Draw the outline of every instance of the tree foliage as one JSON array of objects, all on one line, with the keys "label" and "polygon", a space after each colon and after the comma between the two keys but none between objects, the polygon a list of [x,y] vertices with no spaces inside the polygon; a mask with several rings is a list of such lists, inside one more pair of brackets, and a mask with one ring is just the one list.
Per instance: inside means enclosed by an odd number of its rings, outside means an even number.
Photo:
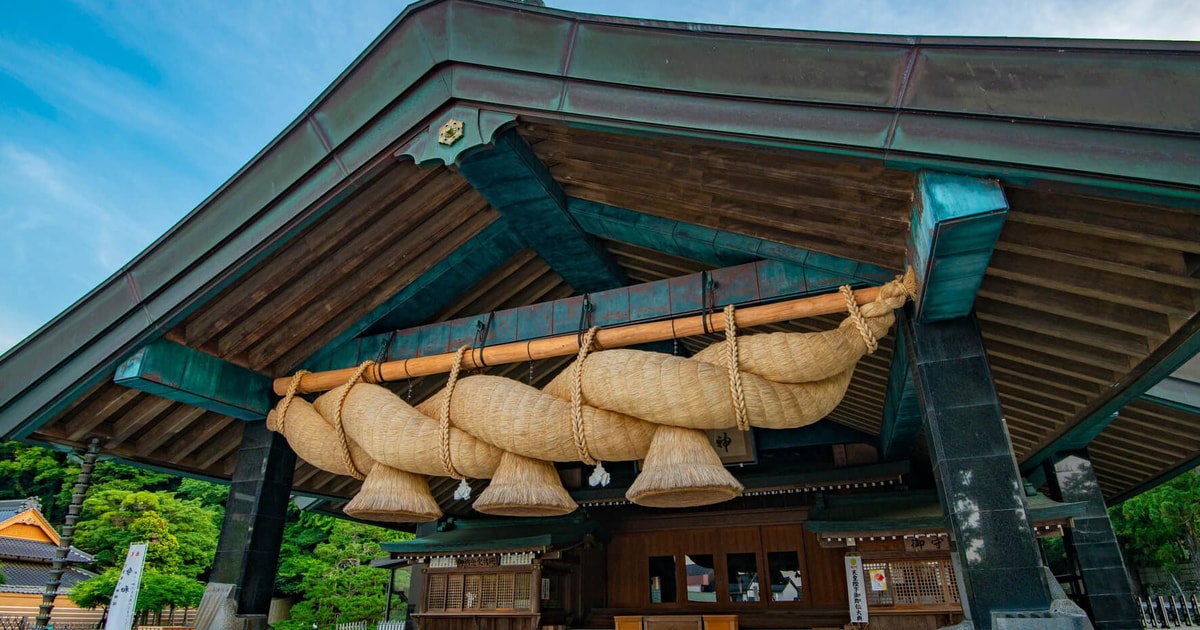
[{"label": "tree foliage", "polygon": [[[185,576],[165,573],[155,570],[147,570],[142,577],[135,609],[138,612],[155,612],[172,608],[189,608],[198,606],[205,588],[204,583]],[[108,607],[122,571],[119,567],[113,567],[96,577],[77,584],[70,593],[69,599],[81,608]]]},{"label": "tree foliage", "polygon": [[165,573],[176,573],[195,579],[207,571],[215,552],[219,529],[214,520],[211,509],[206,509],[198,499],[179,500],[170,492],[133,491],[105,486],[92,489],[84,502],[81,520],[76,530],[75,541],[78,546],[96,557],[97,568],[113,567],[122,563],[129,545],[136,542],[151,542],[147,555],[148,566]]},{"label": "tree foliage", "polygon": [[34,446],[25,445],[17,442],[0,442],[0,499],[20,499],[36,497],[41,501],[43,513],[52,524],[63,521],[70,498],[69,487],[65,500],[61,498],[66,480],[74,482],[74,475],[68,470],[65,454]]},{"label": "tree foliage", "polygon": [[114,567],[97,576],[76,584],[67,597],[78,606],[82,608],[89,608],[106,607],[110,604],[113,593],[120,575],[120,569]]},{"label": "tree foliage", "polygon": [[[409,534],[309,513],[299,513],[287,526],[276,583],[278,591],[282,594],[301,597],[291,608],[291,620],[277,625],[280,630],[307,630],[314,623],[322,627],[340,623],[379,620],[384,612],[390,571],[371,567],[370,560],[384,556],[379,543],[412,538]],[[396,602],[392,612],[404,610]],[[407,588],[407,582],[397,588]]]},{"label": "tree foliage", "polygon": [[[76,530],[74,544],[97,559],[91,568],[101,574],[74,587],[69,599],[84,608],[108,606],[130,543],[149,542],[147,561],[136,608],[139,612],[198,606],[212,561],[228,495],[228,487],[192,479],[185,479],[110,462],[97,464]],[[412,535],[293,509],[289,512],[275,584],[277,594],[294,598],[292,620],[275,627],[309,630],[314,622],[322,626],[347,622],[380,619],[384,609],[390,572],[369,566],[371,560],[381,555],[380,542],[406,539]],[[0,442],[0,499],[39,496],[49,522],[61,524],[79,468],[62,453],[12,442]],[[397,589],[407,589],[407,573],[401,573]],[[395,601],[392,613],[403,614],[403,606]]]},{"label": "tree foliage", "polygon": [[1200,471],[1192,470],[1161,486],[1132,498],[1110,509],[1111,520],[1127,560],[1141,567],[1159,567],[1172,571],[1189,561],[1195,569],[1200,569],[1200,477]]}]

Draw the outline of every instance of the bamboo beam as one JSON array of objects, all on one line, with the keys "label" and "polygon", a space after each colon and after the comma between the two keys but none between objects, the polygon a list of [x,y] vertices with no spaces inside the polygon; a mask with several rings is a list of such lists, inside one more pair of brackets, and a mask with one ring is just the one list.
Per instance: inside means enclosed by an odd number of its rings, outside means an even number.
[{"label": "bamboo beam", "polygon": [[[708,318],[708,331],[724,331],[725,319],[722,311],[707,314],[648,322],[599,330],[595,338],[597,348],[615,348],[705,334],[705,318]],[[472,350],[463,357],[462,370],[572,355],[578,351],[581,335],[572,333],[540,339],[496,345]],[[845,298],[838,292],[800,298],[782,302],[739,309],[736,314],[738,327],[749,327],[803,318],[846,312]],[[456,353],[445,353],[383,363],[363,374],[362,380],[371,383],[387,382],[449,372]],[[306,374],[299,381],[297,393],[312,393],[330,390],[348,381],[357,368],[347,368]],[[870,287],[854,291],[857,302],[861,304],[876,301],[881,287]],[[288,390],[293,377],[283,377],[273,380],[273,391],[282,397]]]}]

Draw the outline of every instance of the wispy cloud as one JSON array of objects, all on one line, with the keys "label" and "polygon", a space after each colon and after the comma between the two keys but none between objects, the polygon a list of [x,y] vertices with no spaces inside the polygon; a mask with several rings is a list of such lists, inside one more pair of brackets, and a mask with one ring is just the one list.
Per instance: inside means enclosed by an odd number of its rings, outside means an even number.
[{"label": "wispy cloud", "polygon": [[916,35],[952,35],[1200,40],[1200,0],[981,0],[970,2],[943,0],[694,0],[653,3],[630,0],[550,0],[549,5],[570,10],[684,21],[795,29]]},{"label": "wispy cloud", "polygon": [[80,0],[48,18],[32,6],[24,19],[0,23],[0,225],[0,351],[17,341],[111,274],[227,179],[307,106],[402,9],[405,2],[257,1],[228,5],[172,1],[137,3]]}]

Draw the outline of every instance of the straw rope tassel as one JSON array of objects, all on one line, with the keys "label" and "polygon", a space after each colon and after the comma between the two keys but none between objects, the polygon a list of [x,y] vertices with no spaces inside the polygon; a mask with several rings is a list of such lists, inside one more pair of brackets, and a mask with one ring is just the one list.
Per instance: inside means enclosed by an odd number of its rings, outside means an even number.
[{"label": "straw rope tassel", "polygon": [[450,410],[453,391],[459,375],[464,354],[471,347],[464,345],[457,350],[451,369],[439,413],[440,441],[440,455],[442,464],[448,476],[460,480],[460,485],[455,489],[454,500],[468,500],[471,495],[471,488],[466,479],[454,466],[451,458],[450,435]]},{"label": "straw rope tassel", "polygon": [[735,308],[733,304],[728,304],[724,310],[726,346],[727,353],[726,360],[729,377],[729,386],[734,408],[737,429],[744,432],[750,430],[749,420],[744,391],[742,386],[738,346]]},{"label": "straw rope tassel", "polygon": [[588,448],[583,424],[582,403],[582,377],[583,365],[593,345],[595,336],[600,327],[594,325],[584,334],[573,369],[571,387],[571,421],[572,433],[576,450],[579,460],[587,465],[594,465],[595,469],[589,477],[589,485],[593,487],[600,486],[608,486],[611,481],[611,476],[604,468],[602,464],[592,456]]},{"label": "straw rope tassel", "polygon": [[359,381],[367,369],[377,363],[371,359],[361,363],[343,388],[337,395],[333,420],[333,424],[338,437],[344,464],[353,477],[361,481],[367,476],[359,470],[353,460],[344,428],[342,412],[345,401],[350,391]]},{"label": "straw rope tassel", "polygon": [[[878,341],[875,335],[871,330],[857,302],[852,289],[849,285],[842,285],[839,289],[845,299],[849,316],[866,345],[868,354],[873,354],[878,348]],[[910,292],[902,281],[900,286],[904,287],[905,293]]]}]

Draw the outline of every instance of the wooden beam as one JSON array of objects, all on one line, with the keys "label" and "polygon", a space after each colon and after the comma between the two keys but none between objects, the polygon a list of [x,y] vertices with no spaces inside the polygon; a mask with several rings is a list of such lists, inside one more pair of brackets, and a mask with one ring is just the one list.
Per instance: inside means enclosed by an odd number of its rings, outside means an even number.
[{"label": "wooden beam", "polygon": [[1196,314],[1160,346],[1119,381],[1056,431],[1043,439],[1021,463],[1021,470],[1026,474],[1060,451],[1083,449],[1112,422],[1116,419],[1121,409],[1145,394],[1149,390],[1177,370],[1200,352],[1200,314]]},{"label": "wooden beam", "polygon": [[507,218],[513,229],[576,291],[591,292],[623,286],[627,281],[624,273],[600,243],[582,230],[568,212],[566,195],[545,166],[515,129],[511,129],[496,136],[493,149],[474,152],[463,158],[458,165],[459,171],[494,208]]},{"label": "wooden beam", "polygon": [[[368,359],[423,356],[452,352],[463,345],[475,345],[480,326],[491,317],[484,345],[527,341],[578,331],[583,297],[576,296],[532,305],[401,330],[395,336],[389,333],[363,337],[307,362],[306,367],[311,371],[339,369],[355,366]],[[593,293],[588,297],[592,308],[590,324],[608,328],[663,318],[699,313],[703,307],[704,287],[701,273]],[[715,286],[712,298],[718,308],[730,303],[745,305],[792,298],[829,291],[842,284],[863,284],[824,272],[811,273],[802,266],[782,262],[762,261],[713,270],[708,274]]]},{"label": "wooden beam", "polygon": [[[654,319],[617,328],[603,328],[595,335],[595,344],[602,348],[624,347],[723,330],[725,319],[723,312],[711,312],[702,315],[672,319]],[[581,336],[576,329],[558,336],[506,343],[478,348],[463,356],[461,367],[468,370],[491,366],[573,355],[578,351]],[[839,293],[830,293],[769,304],[740,308],[736,315],[739,326],[748,327],[793,319],[843,312],[846,308],[845,298]],[[363,374],[363,381],[375,383],[392,381],[448,372],[455,358],[455,352],[384,362]],[[303,375],[298,384],[297,393],[309,393],[332,389],[348,381],[356,368],[347,368]],[[880,287],[855,290],[855,297],[859,304],[873,301],[879,296]],[[289,388],[293,377],[284,377],[274,380],[274,391],[282,396]],[[443,332],[452,333],[447,327]]]},{"label": "wooden beam", "polygon": [[879,283],[892,279],[896,272],[870,264],[726,231],[642,213],[583,199],[568,198],[568,210],[583,230],[595,236],[663,252],[717,266],[728,266],[760,259],[773,260],[801,265],[809,275],[826,274],[846,280]]},{"label": "wooden beam", "polygon": [[888,461],[907,458],[911,452],[922,427],[921,420],[921,412],[918,402],[907,347],[908,342],[905,337],[907,310],[901,310],[897,316],[897,330],[901,332],[896,335],[883,410],[883,416],[879,437],[879,445],[880,455],[883,460]]},{"label": "wooden beam", "polygon": [[244,420],[263,420],[270,408],[270,379],[266,376],[163,338],[140,349],[118,367],[114,377],[114,383],[164,398]]},{"label": "wooden beam", "polygon": [[908,261],[916,273],[918,285],[918,297],[915,304],[915,320],[925,323],[962,317],[970,312],[1007,214],[1008,204],[998,181],[935,172],[925,171],[918,174],[908,244]]},{"label": "wooden beam", "polygon": [[521,251],[526,246],[509,228],[510,221],[502,218],[490,225],[463,245],[452,252],[394,296],[373,310],[370,314],[344,329],[337,337],[301,365],[310,369],[315,365],[325,365],[332,358],[348,351],[354,353],[360,345],[354,338],[365,332],[395,330],[413,327],[426,322],[454,301],[458,295],[470,289]]}]

